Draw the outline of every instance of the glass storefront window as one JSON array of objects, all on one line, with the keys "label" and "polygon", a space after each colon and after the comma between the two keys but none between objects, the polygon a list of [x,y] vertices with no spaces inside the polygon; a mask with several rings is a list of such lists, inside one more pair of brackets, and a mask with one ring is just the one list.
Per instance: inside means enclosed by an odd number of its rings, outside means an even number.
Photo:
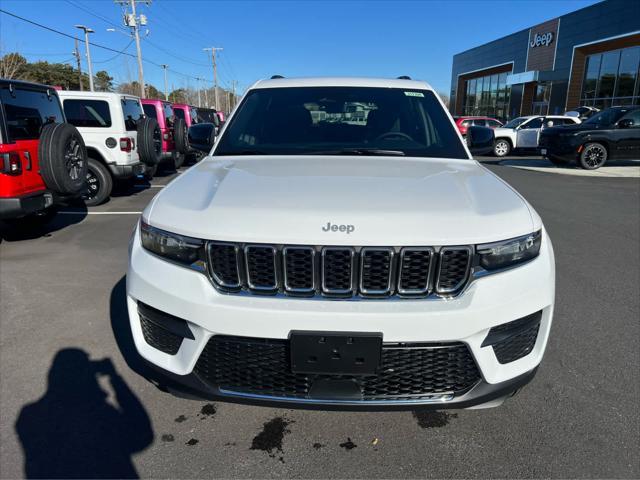
[{"label": "glass storefront window", "polygon": [[619,63],[620,55],[620,51],[616,51],[614,52],[608,52],[603,54],[596,97],[599,98],[609,98],[614,96],[614,90]]},{"label": "glass storefront window", "polygon": [[508,72],[497,74],[467,80],[464,90],[466,94],[463,104],[463,115],[484,115],[494,117],[504,121],[508,114],[508,110],[510,87],[506,85],[506,80]]},{"label": "glass storefront window", "polygon": [[640,62],[640,47],[636,47],[623,50],[621,54],[618,73],[618,79],[614,97],[633,97],[635,85],[638,72],[638,66]]},{"label": "glass storefront window", "polygon": [[630,47],[625,49],[590,55],[586,60],[586,67],[581,96],[581,106],[594,106],[601,109],[619,105],[640,104],[640,75],[639,71],[640,65],[640,47]]}]

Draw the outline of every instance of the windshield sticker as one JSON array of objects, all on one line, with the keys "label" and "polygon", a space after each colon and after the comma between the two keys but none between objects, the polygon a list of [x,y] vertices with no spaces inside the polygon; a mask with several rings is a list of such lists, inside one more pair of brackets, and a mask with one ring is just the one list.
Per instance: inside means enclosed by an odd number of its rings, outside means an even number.
[{"label": "windshield sticker", "polygon": [[406,91],[403,93],[407,96],[416,97],[424,97],[424,95],[422,92],[418,92]]}]

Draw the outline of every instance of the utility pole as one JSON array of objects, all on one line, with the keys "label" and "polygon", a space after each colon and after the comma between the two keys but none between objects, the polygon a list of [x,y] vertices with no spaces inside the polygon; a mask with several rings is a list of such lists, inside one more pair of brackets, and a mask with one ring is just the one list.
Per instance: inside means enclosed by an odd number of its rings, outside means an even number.
[{"label": "utility pole", "polygon": [[76,59],[79,77],[80,92],[81,91],[83,91],[82,72],[80,55],[78,45],[78,40],[79,39],[75,38],[75,48],[73,54],[73,55]]},{"label": "utility pole", "polygon": [[89,80],[90,87],[90,91],[94,92],[94,85],[92,71],[92,66],[90,53],[89,42],[89,33],[94,33],[94,30],[86,26],[82,25],[75,25],[75,27],[84,31],[85,37],[85,43],[87,60]]},{"label": "utility pole", "polygon": [[140,86],[140,90],[141,98],[146,98],[145,91],[144,74],[143,70],[142,57],[140,42],[139,27],[147,24],[147,20],[145,15],[136,16],[136,3],[143,3],[147,5],[151,5],[151,0],[115,0],[115,2],[121,5],[130,5],[132,14],[125,13],[124,19],[125,25],[132,29],[136,44],[138,68],[138,79]]},{"label": "utility pole", "polygon": [[200,88],[201,90],[201,85],[200,81],[203,79],[200,77],[196,77],[197,82],[197,89],[198,103],[198,107],[201,107],[201,95]]},{"label": "utility pole", "polygon": [[163,68],[164,72],[164,84],[165,100],[169,101],[168,100],[168,95],[167,76],[167,70],[169,66],[166,64],[162,64],[161,67]]},{"label": "utility pole", "polygon": [[218,86],[217,75],[216,52],[224,49],[220,47],[210,47],[202,49],[205,51],[211,51],[212,64],[213,68],[214,85],[215,109],[217,110],[219,109]]},{"label": "utility pole", "polygon": [[236,101],[236,88],[237,82],[236,80],[232,80],[231,82],[232,90],[232,100],[233,104],[231,105],[230,106],[230,112],[235,107]]}]

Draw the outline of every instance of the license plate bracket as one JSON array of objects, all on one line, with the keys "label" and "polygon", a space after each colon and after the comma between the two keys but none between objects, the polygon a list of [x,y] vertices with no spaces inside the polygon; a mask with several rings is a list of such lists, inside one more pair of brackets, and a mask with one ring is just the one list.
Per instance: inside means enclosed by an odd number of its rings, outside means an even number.
[{"label": "license plate bracket", "polygon": [[342,332],[292,331],[289,336],[290,344],[291,369],[293,373],[340,375],[372,375],[377,372],[380,364],[382,347],[382,333],[376,332]]}]

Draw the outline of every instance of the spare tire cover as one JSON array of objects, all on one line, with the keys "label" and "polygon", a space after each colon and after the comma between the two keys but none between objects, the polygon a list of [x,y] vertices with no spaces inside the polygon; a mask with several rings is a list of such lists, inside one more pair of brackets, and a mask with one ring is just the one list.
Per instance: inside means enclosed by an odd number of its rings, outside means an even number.
[{"label": "spare tire cover", "polygon": [[88,165],[86,147],[81,135],[74,125],[66,123],[50,123],[43,127],[39,138],[38,157],[40,173],[47,187],[51,190],[62,195],[75,195],[83,192],[86,187],[86,181]]},{"label": "spare tire cover", "polygon": [[157,120],[148,116],[138,121],[137,126],[137,133],[138,153],[141,161],[148,166],[152,167],[158,164],[160,160],[162,151],[162,135]]},{"label": "spare tire cover", "polygon": [[180,118],[176,118],[173,126],[174,130],[174,140],[177,152],[185,154],[188,153],[190,148],[187,129],[185,121]]}]

